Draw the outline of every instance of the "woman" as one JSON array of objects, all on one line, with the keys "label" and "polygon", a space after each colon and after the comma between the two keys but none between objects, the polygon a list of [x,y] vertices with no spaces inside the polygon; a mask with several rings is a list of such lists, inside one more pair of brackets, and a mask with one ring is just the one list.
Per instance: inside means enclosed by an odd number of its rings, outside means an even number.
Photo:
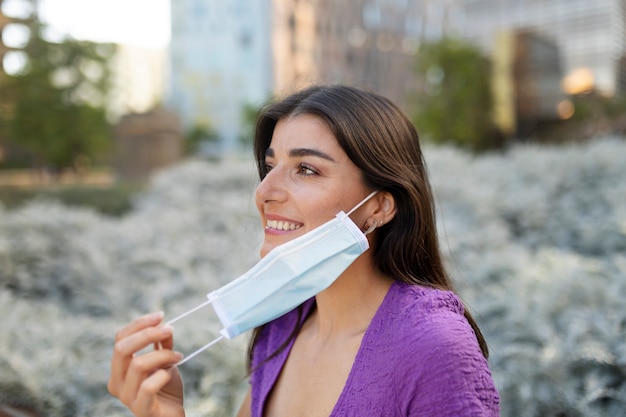
[{"label": "woman", "polygon": [[[271,249],[311,230],[332,218],[339,211],[348,211],[373,191],[378,192],[350,216],[367,234],[371,248],[357,258],[330,286],[296,309],[255,330],[249,349],[251,387],[237,416],[497,416],[499,399],[487,365],[488,350],[482,334],[453,291],[442,262],[438,245],[432,196],[416,131],[411,123],[393,103],[380,96],[348,86],[310,87],[264,109],[257,123],[254,150],[261,181],[256,190],[256,203],[266,232],[260,254],[264,257]],[[137,416],[182,416],[182,385],[178,372],[164,370],[181,358],[172,351],[172,328],[158,326],[162,317],[156,314],[138,319],[117,333],[109,390],[123,401]],[[153,343],[162,343],[165,349],[134,357],[134,353]]]}]

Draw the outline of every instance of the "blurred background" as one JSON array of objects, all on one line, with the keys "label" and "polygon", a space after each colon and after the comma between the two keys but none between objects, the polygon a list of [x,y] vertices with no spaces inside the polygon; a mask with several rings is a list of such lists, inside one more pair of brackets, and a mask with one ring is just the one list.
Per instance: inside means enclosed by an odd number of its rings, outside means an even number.
[{"label": "blurred background", "polygon": [[[202,300],[204,293],[236,277],[255,262],[260,234],[252,200],[256,180],[251,155],[252,131],[256,113],[266,101],[311,84],[346,83],[372,89],[396,101],[414,121],[425,145],[438,201],[447,259],[460,289],[492,344],[492,369],[503,399],[503,416],[626,416],[626,397],[626,143],[626,0],[172,0],[0,0],[0,416],[129,416],[106,392],[109,353],[115,329],[138,314],[157,309],[178,313]],[[245,386],[245,341],[217,348],[184,369],[191,415],[231,416]],[[189,351],[206,340],[190,327],[178,339]]]},{"label": "blurred background", "polygon": [[[36,168],[42,176],[70,177],[71,173],[101,182],[115,180],[143,181],[155,169],[194,153],[217,158],[246,151],[251,139],[251,127],[257,109],[267,100],[313,83],[351,83],[379,91],[399,104],[412,116],[426,140],[454,143],[473,150],[500,149],[518,141],[560,142],[587,139],[593,135],[625,131],[623,94],[626,89],[625,5],[621,0],[578,1],[434,0],[374,0],[345,2],[315,1],[151,1],[1,0],[0,26],[2,33],[0,168]],[[4,183],[21,180],[4,175]]]}]

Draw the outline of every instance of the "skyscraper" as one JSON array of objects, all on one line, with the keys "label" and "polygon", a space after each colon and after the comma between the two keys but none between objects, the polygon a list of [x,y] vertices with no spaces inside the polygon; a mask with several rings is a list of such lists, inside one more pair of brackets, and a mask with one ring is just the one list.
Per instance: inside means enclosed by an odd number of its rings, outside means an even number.
[{"label": "skyscraper", "polygon": [[234,149],[241,133],[241,111],[246,104],[258,104],[268,98],[272,90],[270,39],[270,2],[263,0],[176,0],[171,2],[172,31],[170,50],[170,87],[168,105],[180,113],[183,123],[188,128],[196,126],[215,130],[219,137],[222,151]]},{"label": "skyscraper", "polygon": [[618,91],[626,78],[622,72],[626,46],[626,0],[354,0],[346,1],[324,0],[172,0],[171,85],[169,105],[181,113],[185,126],[196,124],[215,127],[226,147],[232,147],[240,133],[242,107],[246,104],[259,104],[274,93],[279,95],[313,83],[352,83],[371,88],[385,95],[406,108],[418,86],[420,76],[414,66],[421,43],[452,35],[460,37],[482,48],[487,56],[494,56],[503,33],[526,33],[534,39],[542,39],[557,51],[550,63],[561,72],[549,79],[541,75],[536,78],[542,82],[541,92],[549,81],[549,89],[559,89],[559,76],[592,75],[593,88],[608,94]]},{"label": "skyscraper", "polygon": [[332,83],[343,82],[357,84],[377,90],[402,104],[415,79],[413,64],[420,40],[437,38],[457,25],[458,15],[457,0],[366,0],[342,1],[320,0],[177,0],[171,2],[172,30],[170,52],[170,86],[168,105],[180,113],[187,129],[195,125],[215,128],[226,151],[234,146],[241,131],[241,109],[246,104],[260,104],[273,93],[280,95],[312,83]]},{"label": "skyscraper", "polygon": [[594,87],[607,94],[613,94],[618,87],[619,71],[619,60],[624,55],[626,47],[626,35],[625,30],[626,8],[624,0],[483,0],[463,0],[461,6],[467,23],[459,31],[468,39],[478,44],[488,51],[492,50],[495,39],[499,32],[514,29],[529,29],[554,41],[559,48],[564,72],[566,76],[586,68],[593,77]]}]

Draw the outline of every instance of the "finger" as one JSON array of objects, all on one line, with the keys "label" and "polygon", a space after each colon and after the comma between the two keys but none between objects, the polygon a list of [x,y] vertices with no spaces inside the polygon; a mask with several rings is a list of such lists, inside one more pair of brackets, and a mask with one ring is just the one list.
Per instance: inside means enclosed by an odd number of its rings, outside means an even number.
[{"label": "finger", "polygon": [[123,386],[129,366],[136,352],[140,351],[151,344],[159,342],[165,339],[171,339],[173,330],[171,326],[161,326],[159,327],[151,327],[145,328],[116,342],[111,363],[111,375],[109,385],[113,389],[111,393],[116,395],[117,389],[114,387]]},{"label": "finger", "polygon": [[171,337],[163,340],[159,342],[153,344],[153,346],[154,350],[167,349],[173,350],[173,338]]},{"label": "finger", "polygon": [[159,324],[163,320],[164,314],[162,311],[159,311],[139,317],[124,327],[119,330],[116,334],[115,341],[119,341],[145,328],[149,327],[153,327]]},{"label": "finger", "polygon": [[[123,356],[127,355],[130,356],[150,346],[150,345],[168,343],[173,344],[172,338],[173,332],[172,326],[168,325],[161,325],[154,327],[149,327],[141,330],[117,342],[114,347],[114,352]],[[169,343],[166,339],[170,339]]]},{"label": "finger", "polygon": [[124,384],[125,400],[130,402],[134,402],[145,380],[149,379],[154,372],[160,369],[164,369],[172,366],[182,359],[182,354],[168,350],[159,350],[135,357],[130,364],[128,370]]},{"label": "finger", "polygon": [[160,347],[163,349],[167,349],[172,350],[174,345],[173,338],[173,336],[171,336],[164,339],[160,342]]},{"label": "finger", "polygon": [[142,384],[133,404],[133,411],[138,415],[150,415],[154,407],[154,402],[158,394],[172,378],[171,370],[159,369],[147,378],[143,380]]}]

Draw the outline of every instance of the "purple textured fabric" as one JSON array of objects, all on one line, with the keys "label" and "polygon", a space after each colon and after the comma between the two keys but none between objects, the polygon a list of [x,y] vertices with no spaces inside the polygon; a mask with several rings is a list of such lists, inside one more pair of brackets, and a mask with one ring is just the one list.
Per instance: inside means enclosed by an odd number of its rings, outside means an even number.
[{"label": "purple textured fabric", "polygon": [[[499,416],[499,396],[492,379],[487,362],[482,355],[473,331],[463,315],[463,305],[454,293],[396,282],[391,287],[364,335],[346,384],[332,412],[330,417],[397,416],[457,416]],[[252,417],[261,417],[268,397],[285,363],[293,342],[277,356],[258,366],[286,340],[296,324],[299,316],[295,310],[269,323],[261,334],[253,354],[252,395]],[[306,318],[314,306],[314,298],[304,304],[302,320]]]}]

